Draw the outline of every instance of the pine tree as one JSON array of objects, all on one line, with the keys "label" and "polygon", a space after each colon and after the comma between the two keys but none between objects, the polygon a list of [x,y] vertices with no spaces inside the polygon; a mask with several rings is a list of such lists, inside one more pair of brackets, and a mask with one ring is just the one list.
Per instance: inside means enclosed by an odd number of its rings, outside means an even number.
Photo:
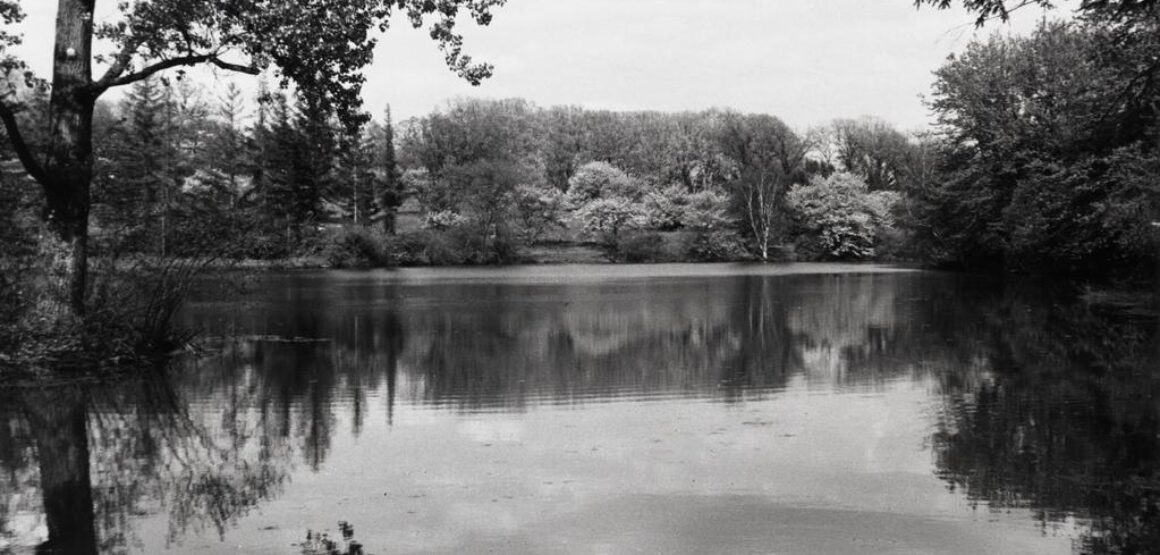
[{"label": "pine tree", "polygon": [[361,127],[353,131],[344,133],[341,140],[336,168],[339,202],[348,214],[352,223],[365,225],[370,222],[375,200],[375,176],[373,172],[373,144]]},{"label": "pine tree", "polygon": [[294,109],[284,94],[272,95],[268,113],[261,114],[257,136],[260,152],[259,171],[255,182],[261,189],[263,209],[273,225],[284,232],[286,253],[300,246],[310,231],[322,217],[324,198],[331,195],[336,188],[335,172],[337,151],[334,134],[329,115],[321,106],[307,98],[299,98]]},{"label": "pine tree", "polygon": [[278,94],[273,97],[272,103],[267,114],[268,122],[263,126],[261,156],[261,171],[263,208],[272,227],[285,231],[285,251],[289,252],[293,248],[296,238],[300,235],[296,230],[298,224],[295,198],[298,167],[297,159],[300,154],[300,147],[289,104],[285,96]]},{"label": "pine tree", "polygon": [[194,203],[198,195],[186,191],[186,182],[204,167],[209,126],[209,110],[202,98],[201,89],[187,80],[179,78],[175,81],[161,79],[162,119],[162,151],[160,188],[161,198],[157,208],[159,252],[162,256],[173,254],[182,255],[198,255],[213,247],[213,233],[207,233],[204,216]]},{"label": "pine tree", "polygon": [[323,219],[323,199],[332,196],[337,186],[334,173],[337,156],[337,148],[334,128],[328,111],[310,96],[299,96],[298,101],[294,135],[299,155],[295,158],[296,170],[293,181],[294,201],[293,211],[295,219],[299,224],[299,233]]},{"label": "pine tree", "polygon": [[217,114],[219,120],[213,130],[213,139],[207,150],[209,171],[212,175],[209,183],[218,202],[232,210],[238,210],[247,172],[251,163],[251,154],[243,126],[244,109],[241,90],[233,83],[229,83],[223,96],[218,99]]},{"label": "pine tree", "polygon": [[389,105],[386,110],[381,149],[380,173],[378,187],[378,197],[383,216],[384,231],[388,234],[392,235],[396,233],[397,223],[397,212],[404,199],[404,188],[398,163],[394,141],[394,131],[391,110]]},{"label": "pine tree", "polygon": [[161,117],[164,113],[164,93],[156,80],[146,79],[135,83],[119,106],[123,121],[113,132],[116,147],[109,149],[107,171],[99,182],[96,196],[104,209],[100,212],[102,225],[115,236],[122,247],[138,251],[160,249],[160,241],[150,245],[160,227],[160,212],[166,184],[164,163],[171,157],[167,151],[166,131]]}]

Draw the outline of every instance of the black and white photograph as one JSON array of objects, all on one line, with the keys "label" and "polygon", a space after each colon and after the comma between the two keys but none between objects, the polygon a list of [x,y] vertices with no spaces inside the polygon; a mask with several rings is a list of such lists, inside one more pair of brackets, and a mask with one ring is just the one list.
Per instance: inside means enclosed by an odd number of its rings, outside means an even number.
[{"label": "black and white photograph", "polygon": [[0,555],[791,554],[914,555],[1160,555],[1160,3],[1156,0],[0,0]]}]

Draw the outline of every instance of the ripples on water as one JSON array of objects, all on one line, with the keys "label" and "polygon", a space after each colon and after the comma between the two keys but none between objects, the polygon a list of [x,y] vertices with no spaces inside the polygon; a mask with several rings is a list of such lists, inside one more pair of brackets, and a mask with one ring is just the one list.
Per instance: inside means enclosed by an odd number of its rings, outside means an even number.
[{"label": "ripples on water", "polygon": [[1159,544],[1160,430],[1155,322],[1119,318],[1032,288],[948,275],[878,267],[804,264],[784,266],[678,265],[289,273],[264,277],[240,300],[215,283],[183,315],[215,348],[143,378],[90,387],[0,392],[0,552],[27,550],[51,537],[62,552],[295,552],[306,532],[350,521],[369,552],[741,552],[1146,553]]}]

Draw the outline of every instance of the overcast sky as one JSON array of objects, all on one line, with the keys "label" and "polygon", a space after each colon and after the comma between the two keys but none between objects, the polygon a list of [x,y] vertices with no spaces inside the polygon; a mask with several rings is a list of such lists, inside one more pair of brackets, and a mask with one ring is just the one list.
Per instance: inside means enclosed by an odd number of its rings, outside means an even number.
[{"label": "overcast sky", "polygon": [[[523,97],[543,106],[562,104],[618,110],[700,110],[715,107],[775,114],[798,128],[823,123],[836,117],[878,116],[907,130],[922,127],[931,119],[920,98],[930,90],[933,72],[950,53],[960,51],[973,38],[995,32],[1026,33],[1044,14],[1036,9],[1020,10],[1009,25],[994,24],[976,32],[972,17],[963,11],[916,10],[909,0],[509,0],[486,29],[464,23],[466,52],[496,65],[495,76],[477,88],[460,81],[445,68],[441,54],[423,31],[413,30],[399,18],[378,47],[364,94],[368,109],[377,115],[390,102],[398,119],[424,114],[452,97],[471,96],[494,98]],[[24,51],[41,75],[48,75],[56,1],[26,0],[22,3],[29,14]],[[99,0],[98,19],[115,5],[111,0]]]}]

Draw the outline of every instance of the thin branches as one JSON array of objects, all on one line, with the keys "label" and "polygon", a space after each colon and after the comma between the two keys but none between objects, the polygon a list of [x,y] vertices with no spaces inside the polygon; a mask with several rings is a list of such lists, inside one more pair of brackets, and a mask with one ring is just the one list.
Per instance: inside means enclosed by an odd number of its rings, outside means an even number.
[{"label": "thin branches", "polygon": [[36,159],[24,138],[17,120],[15,111],[4,102],[0,101],[0,117],[3,121],[11,144],[26,172],[39,183],[44,184],[48,183],[48,177],[43,167]]}]

